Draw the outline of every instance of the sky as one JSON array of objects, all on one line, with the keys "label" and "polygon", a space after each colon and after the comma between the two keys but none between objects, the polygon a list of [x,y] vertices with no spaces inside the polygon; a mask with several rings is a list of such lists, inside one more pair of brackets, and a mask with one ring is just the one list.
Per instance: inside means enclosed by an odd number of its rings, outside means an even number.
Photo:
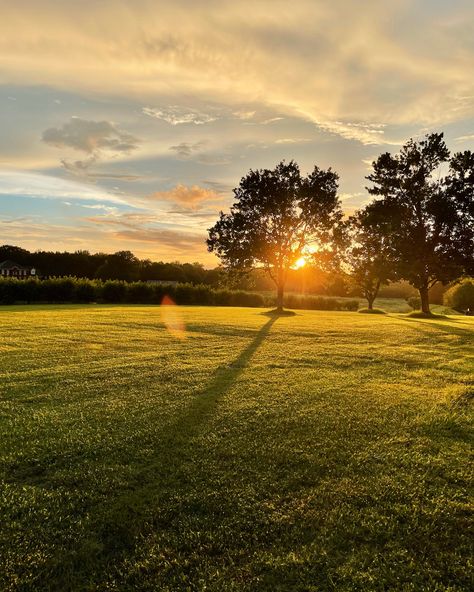
[{"label": "sky", "polygon": [[232,189],[250,169],[274,167],[281,159],[296,160],[305,174],[317,166],[334,168],[340,176],[340,198],[347,213],[369,202],[365,186],[370,164],[381,152],[396,152],[409,137],[419,138],[431,131],[444,131],[451,152],[474,148],[474,3],[470,0],[295,0],[220,1],[208,0],[0,0],[0,244],[14,244],[30,250],[132,251],[140,257],[166,261],[201,262],[208,267],[218,264],[215,256],[206,252],[206,231],[232,203]]}]

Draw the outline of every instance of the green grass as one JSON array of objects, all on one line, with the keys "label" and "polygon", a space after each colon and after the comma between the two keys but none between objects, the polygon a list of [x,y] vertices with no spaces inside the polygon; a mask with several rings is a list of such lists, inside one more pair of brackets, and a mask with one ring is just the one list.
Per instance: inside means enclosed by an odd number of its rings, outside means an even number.
[{"label": "green grass", "polygon": [[346,312],[299,312],[293,317],[267,317],[258,309],[180,307],[185,333],[166,330],[159,307],[43,306],[0,308],[0,453],[0,589],[7,591],[298,591],[466,591],[472,589],[470,462],[474,357],[474,318],[462,317],[428,320],[392,315],[364,315]]}]

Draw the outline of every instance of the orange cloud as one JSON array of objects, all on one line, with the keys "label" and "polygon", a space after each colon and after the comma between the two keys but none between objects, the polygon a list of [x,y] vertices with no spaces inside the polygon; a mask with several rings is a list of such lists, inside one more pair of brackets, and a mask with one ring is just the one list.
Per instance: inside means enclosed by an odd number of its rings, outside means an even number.
[{"label": "orange cloud", "polygon": [[165,191],[158,191],[153,193],[147,197],[148,200],[169,202],[179,206],[185,210],[196,211],[200,210],[206,205],[213,204],[222,202],[222,198],[215,190],[200,187],[196,185],[190,187],[179,184],[172,189]]}]

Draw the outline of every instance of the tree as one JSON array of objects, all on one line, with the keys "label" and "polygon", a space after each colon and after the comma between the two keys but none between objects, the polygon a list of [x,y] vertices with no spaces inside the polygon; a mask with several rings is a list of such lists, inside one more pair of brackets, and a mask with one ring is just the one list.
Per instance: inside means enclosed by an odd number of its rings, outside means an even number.
[{"label": "tree", "polygon": [[[445,284],[461,276],[472,263],[473,251],[473,231],[472,218],[466,217],[466,212],[472,211],[472,183],[464,188],[464,194],[459,188],[464,178],[460,158],[455,156],[450,163],[450,173],[444,180],[440,174],[440,166],[449,161],[449,153],[441,133],[431,133],[421,141],[409,140],[397,155],[383,154],[373,164],[373,172],[366,178],[374,184],[368,189],[369,193],[381,197],[370,204],[368,214],[369,222],[385,237],[396,274],[401,279],[405,279],[419,291],[422,311],[430,315],[429,300],[429,289],[438,282]],[[472,161],[465,166],[472,171]]]},{"label": "tree", "polygon": [[390,250],[387,244],[387,237],[375,225],[376,220],[372,219],[370,206],[357,212],[349,218],[347,226],[348,241],[345,251],[345,262],[349,269],[349,273],[354,284],[361,289],[362,294],[368,303],[368,310],[373,310],[373,304],[379,292],[381,286],[388,284],[390,280],[395,279],[395,272],[390,261]]},{"label": "tree", "polygon": [[458,223],[455,231],[457,234],[457,245],[462,251],[462,256],[464,260],[464,273],[467,275],[474,275],[474,153],[470,151],[455,153],[450,162],[450,170],[448,175],[445,180],[445,185],[447,194],[451,200],[455,202],[458,215]]},{"label": "tree", "polygon": [[139,271],[139,260],[131,251],[120,251],[108,256],[106,261],[99,268],[96,273],[98,278],[103,280],[114,279],[129,281],[137,279]]},{"label": "tree", "polygon": [[209,229],[208,250],[218,255],[225,267],[232,271],[247,272],[256,267],[263,266],[276,285],[277,295],[277,311],[282,312],[284,290],[289,270],[303,254],[309,245],[315,243],[321,245],[332,240],[334,231],[343,216],[337,195],[338,175],[330,169],[324,171],[315,166],[312,173],[303,178],[296,162],[282,162],[273,169],[250,170],[234,191],[235,201],[228,214],[220,213],[220,218],[213,227]]}]

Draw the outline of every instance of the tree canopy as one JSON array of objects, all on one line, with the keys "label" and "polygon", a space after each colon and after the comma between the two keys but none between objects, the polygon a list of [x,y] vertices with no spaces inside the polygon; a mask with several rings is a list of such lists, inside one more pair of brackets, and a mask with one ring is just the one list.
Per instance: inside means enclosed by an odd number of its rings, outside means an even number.
[{"label": "tree canopy", "polygon": [[219,219],[213,227],[209,229],[208,250],[215,252],[228,269],[246,272],[257,266],[263,266],[277,286],[277,310],[282,310],[284,289],[289,271],[311,245],[322,247],[333,240],[335,231],[343,216],[337,194],[338,186],[338,175],[330,169],[323,170],[315,166],[312,172],[304,177],[295,161],[282,161],[273,169],[251,170],[234,190],[235,201],[228,214],[221,212]]},{"label": "tree canopy", "polygon": [[[423,312],[429,314],[429,289],[438,282],[446,284],[462,275],[473,266],[474,241],[473,218],[473,158],[470,152],[460,153],[451,158],[442,133],[432,133],[420,141],[411,140],[404,145],[398,154],[383,153],[373,164],[373,172],[366,178],[373,183],[368,189],[369,193],[379,197],[367,207],[367,224],[385,237],[393,267],[398,278],[407,280],[419,290]],[[449,163],[449,174],[442,178],[440,166]]]},{"label": "tree canopy", "polygon": [[344,252],[344,263],[348,270],[353,284],[361,290],[362,294],[368,301],[368,309],[372,311],[374,301],[378,294],[381,286],[396,278],[396,274],[390,259],[390,249],[386,235],[373,225],[375,221],[371,219],[371,211],[369,207],[358,211],[350,217],[347,224],[346,245]]}]

